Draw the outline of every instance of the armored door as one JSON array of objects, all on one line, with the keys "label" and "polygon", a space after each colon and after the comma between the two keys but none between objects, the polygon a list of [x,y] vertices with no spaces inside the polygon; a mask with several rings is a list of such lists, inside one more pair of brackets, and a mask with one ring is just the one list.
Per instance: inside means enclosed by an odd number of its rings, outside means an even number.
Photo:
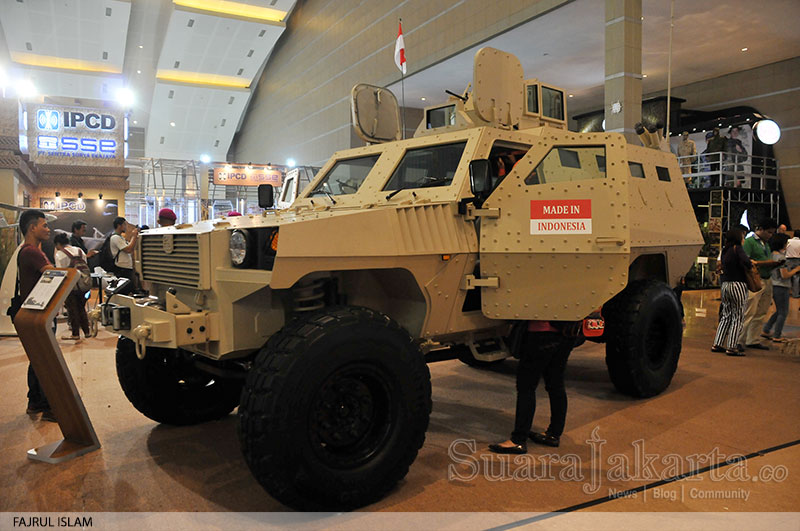
[{"label": "armored door", "polygon": [[581,135],[579,140],[569,133],[559,131],[547,136],[543,135],[492,192],[483,205],[480,228],[480,265],[482,281],[482,312],[488,317],[498,319],[577,320],[583,318],[624,288],[627,282],[630,244],[628,171],[624,159],[624,136],[616,134]]}]

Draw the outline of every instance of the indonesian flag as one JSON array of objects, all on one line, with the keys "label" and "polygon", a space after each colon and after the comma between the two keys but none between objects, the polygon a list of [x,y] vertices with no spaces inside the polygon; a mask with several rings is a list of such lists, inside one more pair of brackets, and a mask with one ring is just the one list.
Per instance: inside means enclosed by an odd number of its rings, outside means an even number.
[{"label": "indonesian flag", "polygon": [[406,62],[404,42],[402,30],[402,24],[403,23],[399,22],[398,36],[397,37],[394,54],[394,59],[397,66],[405,76],[406,72]]}]

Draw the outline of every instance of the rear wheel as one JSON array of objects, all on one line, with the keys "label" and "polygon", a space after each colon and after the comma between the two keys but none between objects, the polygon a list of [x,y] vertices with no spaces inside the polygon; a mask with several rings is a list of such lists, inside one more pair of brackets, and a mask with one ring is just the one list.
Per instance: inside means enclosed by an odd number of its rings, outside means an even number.
[{"label": "rear wheel", "polygon": [[681,304],[672,289],[663,282],[651,280],[642,280],[631,283],[603,307],[603,313],[606,323],[606,362],[610,378],[619,391],[637,397],[649,397],[659,394],[668,387],[677,368],[682,344],[682,317]]},{"label": "rear wheel", "polygon": [[136,355],[134,342],[124,337],[120,337],[117,344],[116,363],[118,378],[125,395],[138,411],[156,422],[175,425],[189,425],[220,418],[228,414],[238,405],[243,379],[221,378],[204,373],[195,367],[190,353],[180,350],[151,347],[147,348],[145,357],[142,361]]},{"label": "rear wheel", "polygon": [[288,323],[260,352],[243,388],[240,410],[239,436],[245,459],[257,480],[276,499],[291,507],[304,510],[345,510],[360,507],[381,499],[407,472],[424,440],[431,408],[430,374],[421,352],[409,334],[387,316],[364,308],[336,306]]}]

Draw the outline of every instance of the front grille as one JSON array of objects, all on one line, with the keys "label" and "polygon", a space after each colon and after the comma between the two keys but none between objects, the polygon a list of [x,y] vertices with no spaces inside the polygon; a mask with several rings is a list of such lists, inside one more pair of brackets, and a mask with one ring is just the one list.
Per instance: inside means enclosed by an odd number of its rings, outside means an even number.
[{"label": "front grille", "polygon": [[197,235],[193,234],[172,234],[172,253],[165,252],[165,240],[163,235],[142,235],[141,257],[142,275],[143,280],[166,284],[190,287],[199,287],[200,281],[199,247]]}]

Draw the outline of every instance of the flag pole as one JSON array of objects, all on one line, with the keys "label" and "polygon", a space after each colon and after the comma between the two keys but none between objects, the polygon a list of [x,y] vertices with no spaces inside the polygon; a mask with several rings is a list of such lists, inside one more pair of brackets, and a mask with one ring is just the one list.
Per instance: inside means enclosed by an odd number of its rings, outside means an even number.
[{"label": "flag pole", "polygon": [[[405,108],[404,81],[404,70],[405,69],[401,68],[401,87],[402,109],[402,139],[406,138],[405,113]],[[401,28],[402,20],[403,19],[399,18],[399,24]]]}]

